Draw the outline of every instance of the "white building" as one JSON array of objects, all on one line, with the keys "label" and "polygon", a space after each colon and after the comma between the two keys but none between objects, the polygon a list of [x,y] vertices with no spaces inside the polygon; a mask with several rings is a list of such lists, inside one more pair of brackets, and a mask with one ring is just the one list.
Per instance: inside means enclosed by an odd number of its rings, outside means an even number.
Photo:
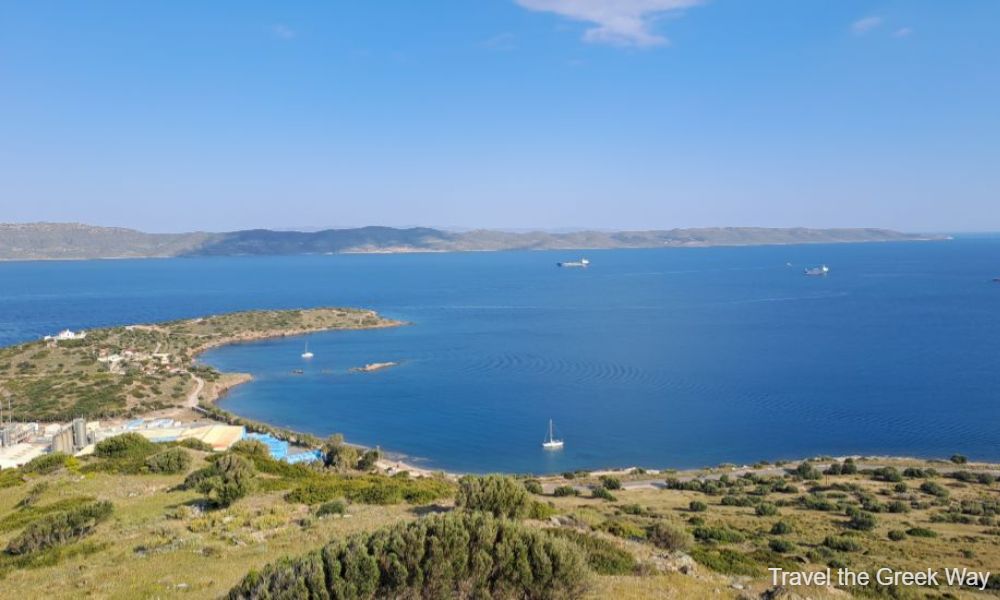
[{"label": "white building", "polygon": [[82,339],[86,337],[86,331],[81,331],[77,333],[67,329],[66,329],[53,336],[46,336],[42,339],[46,341],[58,341]]}]

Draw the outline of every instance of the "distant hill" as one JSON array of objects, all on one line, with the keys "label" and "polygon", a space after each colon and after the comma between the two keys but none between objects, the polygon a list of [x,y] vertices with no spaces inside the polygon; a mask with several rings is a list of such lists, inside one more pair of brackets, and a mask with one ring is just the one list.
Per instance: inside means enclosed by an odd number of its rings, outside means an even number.
[{"label": "distant hill", "polygon": [[570,250],[630,248],[729,246],[902,241],[941,239],[937,236],[909,234],[884,229],[730,228],[708,228],[613,232],[585,231],[564,233],[530,232],[516,233],[492,230],[451,232],[430,228],[367,227],[304,232],[257,229],[222,233],[149,234],[129,229],[58,223],[32,223],[28,224],[0,224],[0,260],[32,260],[201,256],[280,255],[348,253],[438,252],[559,249]]}]

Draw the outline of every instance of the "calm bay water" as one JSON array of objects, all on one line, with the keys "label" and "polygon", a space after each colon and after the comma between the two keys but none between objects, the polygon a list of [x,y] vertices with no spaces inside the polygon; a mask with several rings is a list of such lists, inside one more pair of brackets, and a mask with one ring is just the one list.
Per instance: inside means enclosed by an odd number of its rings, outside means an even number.
[{"label": "calm bay water", "polygon": [[[253,372],[255,381],[235,389],[221,405],[249,417],[321,435],[342,431],[349,440],[406,454],[431,466],[456,470],[542,472],[633,464],[682,467],[824,454],[875,453],[944,456],[958,451],[980,459],[1000,460],[1000,283],[1000,238],[943,242],[826,246],[590,251],[591,269],[557,269],[555,261],[578,258],[579,252],[519,252],[452,254],[183,259],[0,264],[0,344],[22,341],[60,330],[163,320],[236,310],[334,305],[369,307],[413,324],[388,330],[325,333],[308,336],[313,361],[300,360],[303,338],[272,340],[214,350],[201,359],[223,370]],[[540,446],[550,417],[567,444],[563,452],[544,452]],[[348,372],[352,366],[398,360],[399,367],[367,374]],[[803,267],[827,262],[833,271],[826,279],[802,276]]]}]

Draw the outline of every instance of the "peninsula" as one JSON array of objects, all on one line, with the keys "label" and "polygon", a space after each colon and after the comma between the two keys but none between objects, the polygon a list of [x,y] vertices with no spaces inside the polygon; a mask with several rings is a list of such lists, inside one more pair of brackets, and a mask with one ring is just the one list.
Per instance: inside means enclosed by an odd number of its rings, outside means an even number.
[{"label": "peninsula", "polygon": [[946,238],[938,235],[905,233],[879,228],[838,228],[826,229],[792,228],[729,227],[624,231],[605,231],[587,230],[559,233],[541,231],[515,232],[495,230],[449,231],[425,227],[399,228],[373,226],[305,232],[258,229],[218,233],[151,234],[130,229],[93,226],[73,223],[25,223],[21,224],[0,224],[0,260],[60,260],[211,256],[250,256],[364,253],[449,252],[519,250],[566,250],[815,244],[939,240]]},{"label": "peninsula", "polygon": [[317,308],[305,310],[249,311],[155,324],[94,329],[78,334],[68,331],[40,340],[0,349],[0,397],[4,397],[4,410],[12,409],[14,421],[68,421],[75,418],[112,418],[135,417],[155,411],[197,408],[200,398],[209,403],[225,388],[248,378],[239,374],[221,374],[210,368],[196,363],[196,356],[207,349],[227,344],[340,329],[369,329],[396,326],[402,323],[381,316],[373,311],[348,308]]}]

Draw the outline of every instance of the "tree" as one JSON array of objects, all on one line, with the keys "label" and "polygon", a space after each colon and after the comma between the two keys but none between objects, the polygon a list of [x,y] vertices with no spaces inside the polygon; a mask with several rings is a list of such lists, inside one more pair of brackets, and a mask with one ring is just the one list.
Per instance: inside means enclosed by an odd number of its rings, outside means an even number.
[{"label": "tree", "polygon": [[360,455],[357,447],[346,444],[341,434],[334,434],[327,440],[322,449],[324,464],[328,467],[340,470],[351,470],[357,468]]},{"label": "tree", "polygon": [[369,449],[361,455],[356,464],[356,469],[360,471],[369,471],[374,468],[381,457],[380,451],[376,449]]},{"label": "tree", "polygon": [[462,478],[459,483],[459,489],[455,504],[467,510],[487,512],[497,517],[522,518],[527,515],[531,507],[531,501],[527,491],[521,482],[509,476],[496,475],[468,476]]}]

